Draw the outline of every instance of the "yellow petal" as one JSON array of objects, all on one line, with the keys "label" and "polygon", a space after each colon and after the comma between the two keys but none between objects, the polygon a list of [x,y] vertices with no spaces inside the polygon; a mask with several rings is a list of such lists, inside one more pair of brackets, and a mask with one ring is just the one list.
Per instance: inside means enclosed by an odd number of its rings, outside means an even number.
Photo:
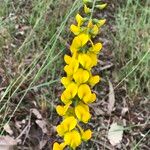
[{"label": "yellow petal", "polygon": [[96,54],[92,52],[88,52],[87,55],[89,56],[92,61],[89,68],[97,65],[97,60],[98,62],[97,58],[97,54]]},{"label": "yellow petal", "polygon": [[95,93],[90,93],[92,94],[85,95],[83,98],[84,103],[88,104],[94,102],[96,100],[96,96]]},{"label": "yellow petal", "polygon": [[87,95],[91,94],[91,92],[90,88],[87,84],[83,84],[79,86],[78,91],[78,95],[80,99],[81,99]]},{"label": "yellow petal", "polygon": [[68,85],[72,83],[72,78],[68,77],[63,77],[61,78],[61,82],[65,87],[66,89]]},{"label": "yellow petal", "polygon": [[77,14],[76,17],[75,17],[79,28],[83,23],[84,21],[84,18],[79,14]]},{"label": "yellow petal", "polygon": [[80,27],[76,26],[72,24],[70,27],[70,30],[76,35],[77,35],[81,32]]},{"label": "yellow petal", "polygon": [[102,48],[102,44],[100,43],[96,43],[91,49],[91,51],[95,53],[96,54],[98,54]]},{"label": "yellow petal", "polygon": [[69,103],[64,106],[62,106],[58,105],[56,108],[57,113],[61,116],[64,116],[66,113],[71,103],[72,102]]},{"label": "yellow petal", "polygon": [[86,104],[80,103],[75,107],[75,113],[77,117],[79,120],[80,121],[84,122],[85,123],[89,122],[88,121],[91,117],[90,113],[89,112],[89,108]]},{"label": "yellow petal", "polygon": [[64,142],[65,140],[66,145],[68,145],[72,148],[74,149],[80,145],[81,143],[81,137],[78,131],[74,130],[73,131],[66,133],[64,137]]},{"label": "yellow petal", "polygon": [[66,130],[64,130],[63,124],[62,126],[61,124],[57,126],[56,129],[57,132],[59,136],[63,136],[65,134]]},{"label": "yellow petal", "polygon": [[91,32],[93,35],[97,35],[99,31],[99,29],[97,25],[94,25],[91,31]]},{"label": "yellow petal", "polygon": [[81,68],[79,68],[73,76],[74,79],[77,84],[79,84],[87,82],[89,78],[89,72],[88,71]]},{"label": "yellow petal", "polygon": [[63,120],[62,124],[65,128],[65,131],[70,131],[75,128],[75,127],[77,124],[77,120],[72,116],[70,117],[69,117]]},{"label": "yellow petal", "polygon": [[107,6],[107,3],[99,5],[96,5],[96,8],[98,8],[102,10],[103,9]]},{"label": "yellow petal", "polygon": [[105,24],[106,20],[107,19],[102,19],[97,22],[97,26],[100,27]]},{"label": "yellow petal", "polygon": [[82,33],[80,34],[74,38],[70,47],[71,52],[74,53],[78,51],[87,43],[89,39],[89,35],[84,33]]},{"label": "yellow petal", "polygon": [[88,70],[90,70],[93,64],[93,62],[91,61],[93,61],[89,55],[85,54],[79,54],[78,59],[79,62],[83,67],[84,68]]},{"label": "yellow petal", "polygon": [[64,62],[65,60],[66,64],[70,64],[72,60],[72,59],[69,55],[65,55],[64,58]]},{"label": "yellow petal", "polygon": [[92,87],[96,85],[100,80],[100,78],[97,74],[96,76],[91,76],[88,82],[89,82],[89,83]]},{"label": "yellow petal", "polygon": [[91,138],[92,134],[91,130],[89,129],[85,131],[82,133],[82,139],[85,141],[89,140]]},{"label": "yellow petal", "polygon": [[86,3],[84,6],[84,12],[87,14],[91,12],[91,9],[87,7]]},{"label": "yellow petal", "polygon": [[58,144],[60,143],[55,142],[53,146],[53,150],[63,150],[66,144],[64,143]]}]

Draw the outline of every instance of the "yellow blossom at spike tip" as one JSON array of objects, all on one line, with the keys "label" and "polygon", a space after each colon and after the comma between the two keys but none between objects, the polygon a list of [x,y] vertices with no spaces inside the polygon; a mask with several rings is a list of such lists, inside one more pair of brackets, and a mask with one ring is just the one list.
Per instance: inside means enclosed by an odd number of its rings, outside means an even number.
[{"label": "yellow blossom at spike tip", "polygon": [[74,53],[80,51],[83,46],[85,46],[85,45],[89,40],[89,35],[84,33],[82,33],[80,34],[74,38],[72,43],[70,47],[71,52]]},{"label": "yellow blossom at spike tip", "polygon": [[60,144],[56,142],[53,144],[53,150],[63,150],[66,145],[67,144],[63,143]]},{"label": "yellow blossom at spike tip", "polygon": [[101,34],[100,29],[105,23],[107,19],[93,18],[94,15],[91,15],[95,9],[94,8],[102,9],[106,7],[107,4],[99,4],[99,6],[97,1],[93,6],[93,0],[82,0],[83,4],[82,9],[83,16],[78,12],[75,18],[75,24],[70,24],[70,31],[75,35],[70,45],[70,52],[64,55],[64,60],[66,65],[64,67],[64,73],[65,75],[61,78],[61,82],[64,86],[64,90],[61,95],[60,101],[64,104],[57,105],[56,110],[57,114],[61,116],[62,120],[56,127],[57,134],[62,138],[58,141],[62,141],[62,143],[55,142],[53,145],[53,150],[60,150],[69,149],[76,150],[80,146],[83,141],[86,142],[92,137],[92,132],[90,129],[84,130],[84,124],[87,124],[90,120],[92,116],[90,112],[90,107],[88,106],[96,100],[96,93],[92,92],[92,88],[100,81],[100,77],[94,73],[93,67],[97,65],[99,57],[98,56],[102,48],[102,43],[95,41],[95,37]]},{"label": "yellow blossom at spike tip", "polygon": [[93,24],[92,20],[89,20],[87,27],[88,27],[88,31],[90,32],[92,36],[96,36],[98,34],[99,30],[98,26]]},{"label": "yellow blossom at spike tip", "polygon": [[83,24],[83,23],[85,19],[79,14],[77,14],[75,18],[76,18],[78,28],[79,27]]},{"label": "yellow blossom at spike tip", "polygon": [[105,8],[107,5],[107,3],[104,4],[96,5],[96,8],[101,9],[101,10]]},{"label": "yellow blossom at spike tip", "polygon": [[66,133],[64,137],[65,144],[70,146],[72,149],[76,149],[76,147],[78,147],[81,143],[81,137],[78,131],[74,130],[73,131]]},{"label": "yellow blossom at spike tip", "polygon": [[90,76],[88,71],[81,68],[79,68],[73,76],[74,79],[77,84],[79,84],[84,83],[88,81],[89,77]]},{"label": "yellow blossom at spike tip", "polygon": [[81,102],[81,103],[78,104],[75,108],[75,113],[79,121],[81,121],[85,123],[87,123],[91,117],[90,113],[89,112],[89,107],[85,104]]},{"label": "yellow blossom at spike tip", "polygon": [[97,23],[96,24],[99,28],[105,24],[106,20],[107,19],[103,19],[97,20],[99,19],[95,19],[93,20]]},{"label": "yellow blossom at spike tip", "polygon": [[66,133],[72,130],[76,127],[77,123],[77,121],[73,116],[69,116],[71,117],[65,118],[65,120],[63,120],[63,122],[59,125],[56,127],[57,133],[58,131],[59,136],[64,136],[65,134]]},{"label": "yellow blossom at spike tip", "polygon": [[90,139],[92,135],[92,131],[89,129],[83,132],[82,133],[82,140],[86,141]]},{"label": "yellow blossom at spike tip", "polygon": [[96,100],[96,96],[95,93],[91,93],[90,87],[86,84],[83,84],[79,86],[78,91],[78,95],[81,100],[83,100],[83,102],[87,104],[87,103],[91,103],[95,101]]},{"label": "yellow blossom at spike tip", "polygon": [[87,14],[91,13],[91,9],[87,7],[86,3],[84,6],[84,12]]},{"label": "yellow blossom at spike tip", "polygon": [[78,88],[77,84],[73,83],[71,83],[62,94],[61,97],[62,102],[65,104],[72,102],[71,100],[74,98],[77,93]]}]

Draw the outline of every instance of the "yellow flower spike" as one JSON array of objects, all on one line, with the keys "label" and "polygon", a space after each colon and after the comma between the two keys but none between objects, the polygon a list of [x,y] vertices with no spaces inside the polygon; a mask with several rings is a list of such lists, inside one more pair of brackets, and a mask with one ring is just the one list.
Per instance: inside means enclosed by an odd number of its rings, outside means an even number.
[{"label": "yellow flower spike", "polygon": [[68,145],[73,149],[75,150],[77,146],[78,147],[81,143],[81,137],[78,131],[74,130],[73,131],[66,133],[64,137],[64,142],[65,140],[66,145]]},{"label": "yellow flower spike", "polygon": [[80,34],[74,38],[72,43],[70,47],[71,52],[74,53],[78,51],[88,42],[90,38],[88,34],[82,33]]},{"label": "yellow flower spike", "polygon": [[68,132],[72,130],[76,127],[77,123],[77,120],[72,116],[69,117],[64,119],[61,124],[56,127],[56,130],[59,135],[59,136],[63,136]]},{"label": "yellow flower spike", "polygon": [[104,9],[107,5],[107,3],[99,5],[96,5],[96,8],[100,9],[100,10]]},{"label": "yellow flower spike", "polygon": [[92,135],[92,131],[89,129],[85,131],[82,133],[82,140],[86,141],[90,139]]},{"label": "yellow flower spike", "polygon": [[93,65],[93,62],[91,61],[93,61],[89,55],[87,54],[85,54],[81,53],[80,55],[79,53],[78,60],[80,64],[81,64],[84,69],[90,70]]},{"label": "yellow flower spike", "polygon": [[75,17],[77,22],[77,26],[80,27],[83,23],[85,19],[79,14],[78,13]]},{"label": "yellow flower spike", "polygon": [[57,113],[61,116],[64,116],[66,113],[71,103],[72,102],[69,103],[64,106],[62,106],[58,105],[56,108]]},{"label": "yellow flower spike", "polygon": [[70,30],[76,35],[78,35],[81,31],[80,27],[77,26],[72,24],[70,27]]},{"label": "yellow flower spike", "polygon": [[101,43],[97,43],[91,47],[89,51],[94,52],[92,53],[98,54],[102,48],[102,44]]},{"label": "yellow flower spike", "polygon": [[69,85],[73,82],[71,77],[63,77],[61,78],[61,82],[65,87],[66,89],[68,86]]},{"label": "yellow flower spike", "polygon": [[77,93],[78,88],[77,84],[73,83],[71,83],[62,94],[61,97],[62,102],[65,104],[69,103],[72,99],[73,98],[74,98]]},{"label": "yellow flower spike", "polygon": [[86,3],[84,6],[84,12],[87,14],[91,13],[91,9],[87,7]]},{"label": "yellow flower spike", "polygon": [[85,104],[86,102],[86,104],[94,102],[96,100],[96,96],[95,93],[91,93],[90,87],[86,84],[83,84],[79,86],[78,90],[78,94],[79,98],[83,100]]},{"label": "yellow flower spike", "polygon": [[89,85],[93,87],[94,86],[100,81],[100,77],[97,75],[95,76],[91,76],[88,81],[88,83],[91,84]]},{"label": "yellow flower spike", "polygon": [[79,84],[87,82],[89,78],[89,72],[88,71],[81,68],[79,68],[75,73],[73,76],[74,79],[77,84]]},{"label": "yellow flower spike", "polygon": [[89,112],[89,107],[87,105],[80,102],[75,108],[75,113],[79,121],[81,121],[85,123],[89,122],[88,121],[91,117],[90,113]]},{"label": "yellow flower spike", "polygon": [[67,144],[63,143],[60,144],[56,142],[53,144],[53,150],[63,150],[66,145]]}]

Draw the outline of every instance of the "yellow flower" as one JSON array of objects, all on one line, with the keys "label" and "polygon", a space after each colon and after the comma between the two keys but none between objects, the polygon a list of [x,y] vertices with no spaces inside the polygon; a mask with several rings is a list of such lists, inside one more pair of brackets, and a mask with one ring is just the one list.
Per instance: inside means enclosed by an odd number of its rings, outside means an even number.
[{"label": "yellow flower", "polygon": [[61,78],[61,82],[65,87],[66,89],[68,86],[69,85],[73,82],[71,77],[63,77]]},{"label": "yellow flower", "polygon": [[81,143],[81,137],[78,131],[74,130],[73,131],[66,133],[64,137],[64,140],[67,146],[68,144],[71,148],[76,149],[76,147],[78,147]]},{"label": "yellow flower", "polygon": [[79,120],[80,121],[84,122],[85,123],[89,122],[88,121],[91,117],[90,113],[89,112],[89,108],[85,103],[84,105],[81,101],[75,108],[75,113],[77,117]]},{"label": "yellow flower", "polygon": [[86,103],[91,103],[95,101],[96,100],[96,96],[95,93],[91,93],[90,87],[86,84],[83,84],[79,86],[78,90],[78,94],[79,98],[83,100],[85,104]]},{"label": "yellow flower", "polygon": [[68,55],[64,55],[64,62],[65,60],[66,64],[70,64],[72,62],[73,58]]},{"label": "yellow flower", "polygon": [[[64,70],[67,74],[67,76],[72,76],[77,70],[79,66],[79,64],[78,60],[77,60],[73,58],[72,57],[70,64],[66,65],[64,68]],[[69,61],[69,60],[68,59],[68,61]]]},{"label": "yellow flower", "polygon": [[88,82],[92,87],[96,85],[100,80],[100,78],[97,74],[96,76],[91,76],[88,81]]},{"label": "yellow flower", "polygon": [[82,140],[86,141],[90,139],[92,135],[92,133],[90,129],[87,130],[82,133]]},{"label": "yellow flower", "polygon": [[81,31],[81,27],[75,26],[77,25],[72,24],[70,27],[70,30],[76,35],[78,35]]},{"label": "yellow flower", "polygon": [[98,23],[96,23],[98,27],[100,27],[105,24],[106,20],[107,19],[103,19],[97,20],[96,18],[97,22]]},{"label": "yellow flower", "polygon": [[69,103],[69,101],[70,103],[72,99],[73,99],[77,93],[78,88],[77,84],[73,83],[71,83],[62,94],[61,97],[62,102],[65,104]]},{"label": "yellow flower", "polygon": [[74,38],[72,43],[70,47],[71,52],[74,53],[81,50],[82,47],[86,45],[85,44],[89,41],[89,35],[84,33],[82,33],[80,34]]},{"label": "yellow flower", "polygon": [[78,57],[78,60],[80,64],[81,64],[84,69],[90,70],[91,69],[93,65],[93,61],[89,55],[87,54],[80,53]]},{"label": "yellow flower", "polygon": [[72,102],[69,103],[64,106],[62,106],[58,105],[56,108],[57,113],[61,116],[64,116],[66,113],[71,103]]},{"label": "yellow flower", "polygon": [[72,116],[69,117],[64,119],[62,123],[56,127],[57,132],[59,135],[60,136],[64,136],[66,132],[68,132],[72,130],[76,127],[77,123],[77,120]]},{"label": "yellow flower", "polygon": [[80,27],[83,23],[85,19],[79,14],[78,13],[75,17],[77,22],[77,26]]},{"label": "yellow flower", "polygon": [[89,72],[88,71],[81,68],[79,68],[73,76],[74,79],[77,84],[79,84],[87,82],[89,78]]},{"label": "yellow flower", "polygon": [[107,6],[107,3],[104,4],[96,5],[96,8],[103,9]]},{"label": "yellow flower", "polygon": [[55,142],[53,146],[53,150],[63,150],[66,145],[67,144],[63,143],[59,144],[60,143]]},{"label": "yellow flower", "polygon": [[88,30],[90,33],[91,34],[94,36],[96,36],[98,34],[99,30],[96,24],[95,26],[92,21],[93,20],[89,20],[87,27],[88,27]]},{"label": "yellow flower", "polygon": [[92,47],[88,50],[96,54],[98,54],[102,48],[102,44],[101,43],[97,43],[94,45],[93,43]]},{"label": "yellow flower", "polygon": [[91,12],[91,9],[87,7],[86,3],[84,6],[84,12],[87,14]]},{"label": "yellow flower", "polygon": [[87,55],[91,58],[92,62],[91,67],[92,65],[92,67],[97,65],[98,58],[97,60],[97,54],[96,54],[92,52],[88,52]]}]

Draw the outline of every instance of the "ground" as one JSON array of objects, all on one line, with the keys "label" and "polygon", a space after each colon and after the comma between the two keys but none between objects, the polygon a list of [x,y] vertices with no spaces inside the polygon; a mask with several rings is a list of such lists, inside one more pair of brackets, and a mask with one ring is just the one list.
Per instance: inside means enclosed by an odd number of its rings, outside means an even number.
[{"label": "ground", "polygon": [[[23,0],[21,1],[9,0],[0,3],[0,95],[0,127],[1,135],[12,137],[19,143],[14,149],[21,149],[34,150],[41,149],[45,150],[52,149],[52,144],[60,139],[57,135],[55,128],[60,119],[55,110],[55,106],[60,103],[60,97],[63,87],[60,83],[60,79],[64,74],[63,68],[64,64],[63,57],[64,53],[69,53],[69,46],[73,37],[69,29],[70,24],[74,21],[74,17],[77,11],[83,12],[80,8],[81,4],[80,1],[73,1],[67,0],[63,1],[57,0]],[[150,145],[149,137],[150,127],[149,117],[150,101],[150,75],[150,49],[149,51],[150,41],[149,37],[150,31],[150,8],[150,4],[148,0],[138,1],[133,0],[123,1],[111,0],[113,1],[104,1],[108,3],[107,8],[100,12],[96,12],[94,16],[100,18],[107,18],[106,24],[102,29],[96,40],[103,42],[103,48],[99,56],[99,61],[98,66],[93,69],[93,73],[101,75],[101,82],[93,89],[97,96],[97,101],[90,106],[92,115],[92,118],[87,126],[93,129],[93,138],[87,143],[83,143],[79,149],[101,150],[106,149],[123,149],[148,150]],[[122,142],[116,146],[112,146],[108,138],[108,132],[112,123],[116,123],[124,127]]]}]

